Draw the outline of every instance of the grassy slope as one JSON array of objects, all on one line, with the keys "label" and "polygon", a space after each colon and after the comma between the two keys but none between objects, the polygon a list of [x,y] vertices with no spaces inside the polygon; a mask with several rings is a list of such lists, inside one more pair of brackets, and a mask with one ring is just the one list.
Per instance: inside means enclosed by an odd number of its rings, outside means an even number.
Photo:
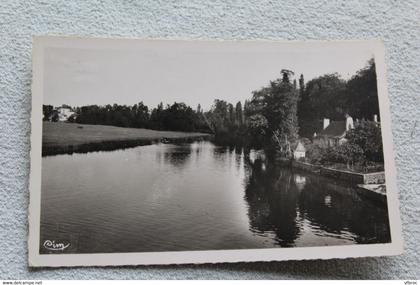
[{"label": "grassy slope", "polygon": [[83,144],[100,142],[124,140],[153,140],[163,138],[181,138],[205,136],[208,134],[200,133],[174,132],[170,131],[158,131],[146,129],[124,128],[111,126],[97,125],[87,125],[64,123],[43,122],[43,147],[79,145]]}]

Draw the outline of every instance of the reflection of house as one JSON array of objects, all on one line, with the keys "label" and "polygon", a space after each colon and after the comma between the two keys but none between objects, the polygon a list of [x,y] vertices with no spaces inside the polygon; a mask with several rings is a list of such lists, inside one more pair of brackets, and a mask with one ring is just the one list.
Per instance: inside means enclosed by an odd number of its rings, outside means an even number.
[{"label": "reflection of house", "polygon": [[304,176],[302,176],[298,174],[294,174],[293,179],[294,177],[294,181],[298,190],[303,190],[303,189],[306,184],[306,177]]},{"label": "reflection of house", "polygon": [[323,124],[323,128],[318,134],[314,132],[314,143],[321,145],[328,146],[338,146],[347,141],[345,137],[348,131],[354,128],[354,123],[352,117],[346,114],[346,119],[343,121],[331,121],[324,117]]},{"label": "reflection of house", "polygon": [[297,160],[301,158],[305,158],[306,149],[305,148],[303,144],[299,141],[296,147],[293,152],[293,156],[295,160]]},{"label": "reflection of house", "polygon": [[265,161],[266,160],[266,156],[264,150],[256,150],[252,149],[249,154],[249,158],[251,163],[253,163],[257,160]]}]

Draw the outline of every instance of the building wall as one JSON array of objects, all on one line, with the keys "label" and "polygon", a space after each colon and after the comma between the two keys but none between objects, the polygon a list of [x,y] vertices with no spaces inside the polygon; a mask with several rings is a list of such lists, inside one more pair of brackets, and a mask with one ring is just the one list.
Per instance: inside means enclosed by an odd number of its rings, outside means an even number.
[{"label": "building wall", "polygon": [[294,154],[294,159],[304,158],[305,156],[305,152],[295,151]]}]

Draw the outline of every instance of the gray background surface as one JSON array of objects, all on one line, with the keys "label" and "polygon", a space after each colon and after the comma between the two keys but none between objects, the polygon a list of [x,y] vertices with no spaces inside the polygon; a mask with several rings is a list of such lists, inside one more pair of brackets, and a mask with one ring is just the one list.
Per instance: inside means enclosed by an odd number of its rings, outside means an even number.
[{"label": "gray background surface", "polygon": [[[419,93],[420,55],[420,1],[303,1],[299,4],[292,1],[122,1],[29,1],[1,0],[0,5],[0,279],[54,279],[117,278],[121,279],[174,278],[277,278],[420,278],[419,246],[420,240],[419,204],[420,200],[420,97]],[[385,40],[387,56],[389,95],[391,104],[392,122],[405,244],[405,254],[397,257],[319,261],[224,264],[175,266],[88,268],[27,270],[27,222],[31,96],[31,36],[44,34],[119,37],[210,39],[379,39]]]}]

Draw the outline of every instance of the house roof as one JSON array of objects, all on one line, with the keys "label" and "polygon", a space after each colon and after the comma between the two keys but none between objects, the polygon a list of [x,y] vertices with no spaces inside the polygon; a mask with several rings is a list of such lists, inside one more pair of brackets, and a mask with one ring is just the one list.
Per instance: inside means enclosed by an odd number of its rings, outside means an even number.
[{"label": "house roof", "polygon": [[296,152],[306,152],[306,150],[303,144],[299,141],[295,149]]},{"label": "house roof", "polygon": [[333,137],[342,136],[346,131],[346,122],[344,121],[332,121],[328,126],[328,127],[323,130],[319,133],[319,135],[324,136],[335,136]]}]

